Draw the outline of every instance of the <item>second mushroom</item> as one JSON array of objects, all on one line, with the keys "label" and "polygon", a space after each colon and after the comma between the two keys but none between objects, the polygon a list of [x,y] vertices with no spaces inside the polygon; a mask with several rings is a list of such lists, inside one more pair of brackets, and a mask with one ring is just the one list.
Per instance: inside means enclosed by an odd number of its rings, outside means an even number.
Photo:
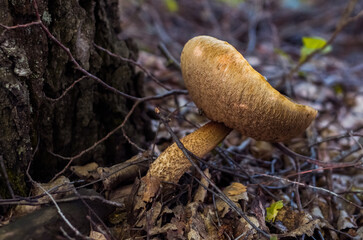
[{"label": "second mushroom", "polygon": [[[236,129],[242,134],[258,140],[274,142],[282,142],[297,136],[305,131],[317,115],[317,111],[311,107],[295,103],[281,94],[270,85],[263,76],[253,69],[243,56],[232,46],[226,42],[207,36],[198,36],[188,41],[184,47],[181,56],[181,66],[183,78],[191,98],[195,103],[211,121],[194,132],[181,139],[184,147],[198,157],[202,157],[214,148],[230,133],[231,129]],[[175,143],[165,150],[151,165],[146,177],[152,177],[162,181],[177,183],[182,176],[192,165]]]}]

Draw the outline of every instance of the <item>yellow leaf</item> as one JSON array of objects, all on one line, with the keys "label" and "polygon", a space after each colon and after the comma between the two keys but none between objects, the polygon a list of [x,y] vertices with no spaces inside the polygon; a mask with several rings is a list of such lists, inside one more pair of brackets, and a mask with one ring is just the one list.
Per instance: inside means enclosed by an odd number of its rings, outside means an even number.
[{"label": "yellow leaf", "polygon": [[326,46],[327,42],[326,40],[320,37],[303,37],[302,39],[303,43],[303,46],[300,50],[300,62],[304,60],[308,55],[317,50],[322,49],[323,49],[322,52],[324,54],[329,53],[332,49],[333,48],[329,45],[330,46]]},{"label": "yellow leaf", "polygon": [[170,12],[177,12],[179,8],[179,6],[176,0],[164,0],[164,2],[167,8]]},{"label": "yellow leaf", "polygon": [[274,202],[268,207],[266,209],[266,220],[274,222],[279,210],[282,208],[283,208],[283,202],[281,199],[280,201]]}]

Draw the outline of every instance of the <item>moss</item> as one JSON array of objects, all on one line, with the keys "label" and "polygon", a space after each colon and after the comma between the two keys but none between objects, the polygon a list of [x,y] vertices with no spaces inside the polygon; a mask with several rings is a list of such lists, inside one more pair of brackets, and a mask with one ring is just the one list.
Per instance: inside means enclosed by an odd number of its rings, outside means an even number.
[{"label": "moss", "polygon": [[50,24],[52,21],[51,15],[48,11],[44,11],[42,17],[42,21],[46,23],[46,25],[50,25]]},{"label": "moss", "polygon": [[[9,169],[7,169],[8,179],[10,181],[12,189],[16,195],[25,196],[27,196],[28,189],[25,183],[24,178],[24,174],[15,172]],[[0,188],[0,196],[3,198],[11,198],[10,194],[6,185],[5,186],[5,181],[1,181]]]}]

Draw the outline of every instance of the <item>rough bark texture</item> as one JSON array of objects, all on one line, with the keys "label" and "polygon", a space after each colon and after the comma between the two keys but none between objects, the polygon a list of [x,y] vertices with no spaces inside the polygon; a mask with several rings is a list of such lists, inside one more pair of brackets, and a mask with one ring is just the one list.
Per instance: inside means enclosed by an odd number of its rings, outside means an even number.
[{"label": "rough bark texture", "polygon": [[[57,44],[47,37],[43,30],[37,25],[28,27],[5,31],[0,27],[0,153],[3,157],[12,186],[17,194],[25,194],[24,174],[27,164],[33,159],[31,173],[38,180],[47,181],[68,162],[53,156],[48,151],[65,156],[73,156],[103,137],[120,123],[128,112],[133,102],[112,93],[91,79],[85,79],[80,82],[60,100],[56,102],[49,101],[44,97],[57,98],[74,82],[83,75],[76,70],[66,54]],[[135,58],[136,51],[131,41],[122,41],[117,39],[117,33],[121,31],[118,21],[117,0],[84,1],[38,0],[39,13],[53,35],[67,47],[83,68],[102,79],[108,84],[131,95],[141,96],[141,76],[136,74],[132,66],[95,49],[93,43],[100,45],[124,57]],[[75,165],[95,160],[101,165],[108,165],[128,158],[133,154],[132,149],[120,131],[89,153],[76,160]],[[36,20],[35,13],[32,2],[23,0],[14,1],[0,0],[0,23],[9,26],[26,23]],[[145,142],[144,137],[148,132],[148,125],[140,110],[134,113],[125,128],[127,135],[132,136],[132,140],[137,143]],[[4,186],[0,186],[0,196],[5,197]],[[38,150],[33,157],[33,153],[38,145]]]}]

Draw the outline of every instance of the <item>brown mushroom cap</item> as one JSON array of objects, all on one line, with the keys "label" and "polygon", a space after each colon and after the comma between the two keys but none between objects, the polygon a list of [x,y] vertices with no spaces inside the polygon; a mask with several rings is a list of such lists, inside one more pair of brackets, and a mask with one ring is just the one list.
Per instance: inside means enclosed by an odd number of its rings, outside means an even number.
[{"label": "brown mushroom cap", "polygon": [[217,122],[222,122],[230,128],[238,130],[244,135],[260,140],[275,142],[281,142],[292,138],[302,133],[310,124],[317,114],[316,110],[308,106],[297,104],[291,101],[276,90],[267,82],[263,76],[253,69],[243,56],[232,46],[226,42],[207,36],[198,36],[188,41],[183,50],[181,56],[181,65],[183,77],[187,88],[192,99],[195,103],[205,114],[210,119]]}]

